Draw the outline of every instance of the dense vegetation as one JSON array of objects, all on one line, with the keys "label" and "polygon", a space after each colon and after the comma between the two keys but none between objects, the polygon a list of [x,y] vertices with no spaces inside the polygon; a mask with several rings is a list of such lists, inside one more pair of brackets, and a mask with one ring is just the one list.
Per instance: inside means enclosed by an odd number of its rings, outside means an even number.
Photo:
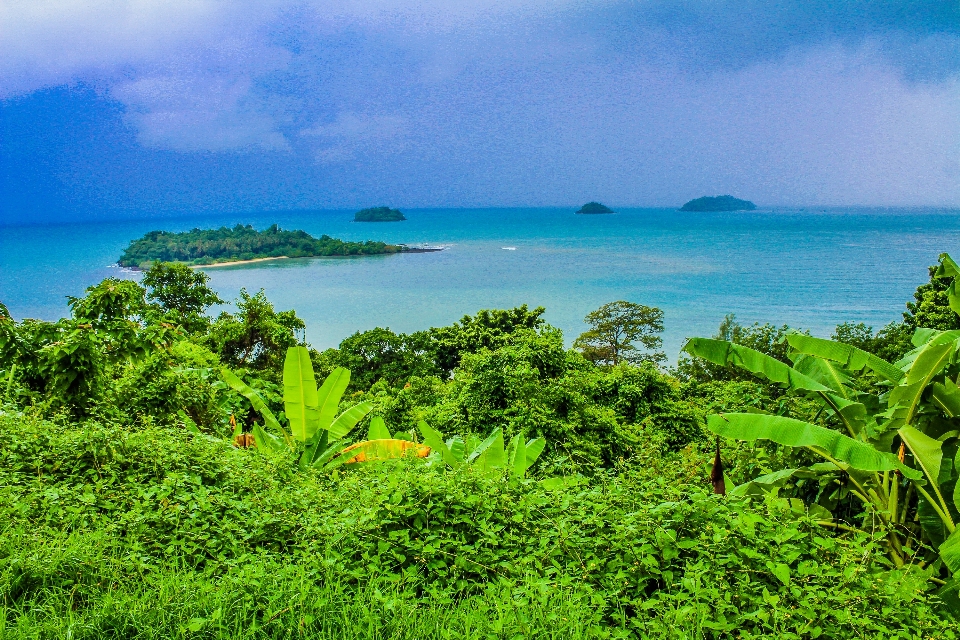
[{"label": "dense vegetation", "polygon": [[70,300],[72,316],[54,323],[14,320],[0,304],[0,634],[28,638],[227,637],[580,638],[958,638],[954,535],[957,468],[956,375],[960,301],[952,287],[956,266],[945,256],[899,322],[875,332],[864,325],[840,325],[833,343],[772,325],[742,326],[730,315],[713,338],[692,340],[675,370],[662,369],[660,310],[619,300],[586,316],[590,329],[568,350],[559,331],[543,322],[543,308],[482,311],[452,325],[401,335],[383,327],[355,334],[322,353],[303,343],[303,324],[293,311],[277,311],[262,292],[241,294],[236,313],[204,314],[218,299],[203,274],[180,264],[156,264],[137,282],[108,279]]},{"label": "dense vegetation", "polygon": [[750,201],[739,199],[729,195],[724,195],[715,197],[705,196],[689,201],[681,207],[680,211],[711,212],[735,211],[744,210],[752,210],[756,209],[756,205]]},{"label": "dense vegetation", "polygon": [[581,214],[606,214],[615,213],[612,209],[600,203],[591,201],[591,202],[585,204],[577,211],[574,213]]},{"label": "dense vegetation", "polygon": [[161,231],[151,231],[139,239],[132,241],[118,261],[124,267],[149,268],[152,264],[162,262],[181,262],[192,265],[204,265],[266,258],[370,255],[396,253],[402,248],[375,241],[357,242],[344,241],[324,235],[317,239],[302,230],[288,231],[273,225],[262,231],[257,231],[251,225],[237,225],[233,228],[199,229],[177,233]]},{"label": "dense vegetation", "polygon": [[354,220],[357,222],[383,222],[402,221],[406,220],[405,216],[399,210],[390,208],[385,206],[368,208],[356,212]]}]

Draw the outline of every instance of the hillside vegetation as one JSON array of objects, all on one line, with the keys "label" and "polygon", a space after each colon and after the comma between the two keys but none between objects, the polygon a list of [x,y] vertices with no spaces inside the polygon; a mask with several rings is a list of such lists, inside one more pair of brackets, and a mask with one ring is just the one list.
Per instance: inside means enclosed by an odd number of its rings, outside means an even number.
[{"label": "hillside vegetation", "polygon": [[544,308],[479,311],[451,325],[403,335],[384,327],[355,333],[335,348],[317,352],[302,341],[303,322],[294,311],[277,311],[263,292],[241,292],[236,313],[205,314],[219,299],[204,274],[177,263],[153,264],[140,283],[109,278],[70,301],[71,317],[54,322],[14,321],[0,304],[0,636],[14,638],[541,638],[957,638],[958,517],[960,326],[953,260],[944,255],[898,321],[876,331],[864,325],[841,324],[830,341],[785,327],[740,324],[728,315],[714,337],[690,340],[676,368],[662,366],[662,310],[626,301],[611,302],[586,316],[590,328],[567,349],[561,332],[543,321]]}]

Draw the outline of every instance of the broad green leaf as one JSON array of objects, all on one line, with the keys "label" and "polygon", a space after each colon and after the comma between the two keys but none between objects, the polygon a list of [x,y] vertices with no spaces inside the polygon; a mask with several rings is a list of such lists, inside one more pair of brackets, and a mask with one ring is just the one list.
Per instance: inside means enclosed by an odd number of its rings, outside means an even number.
[{"label": "broad green leaf", "polygon": [[939,479],[942,456],[942,443],[924,434],[911,426],[904,426],[898,432],[918,463],[926,474],[931,483],[935,485]]},{"label": "broad green leaf", "polygon": [[343,442],[338,440],[331,443],[316,457],[312,463],[313,468],[327,468],[326,466],[328,462],[339,454],[344,448]]},{"label": "broad green leaf", "polygon": [[253,407],[263,418],[266,425],[282,434],[287,435],[260,395],[253,389],[227,368],[225,367],[221,369],[221,376],[228,385],[247,399]]},{"label": "broad green leaf", "polygon": [[946,290],[949,305],[954,312],[960,314],[960,296],[957,289],[958,279],[957,275],[960,275],[960,268],[954,260],[946,253],[942,253],[939,257],[940,263],[934,275],[937,278],[953,278],[953,280]]},{"label": "broad green leaf", "polygon": [[382,416],[371,416],[370,425],[368,432],[368,440],[373,440],[392,439],[392,436],[389,431]]},{"label": "broad green leaf", "polygon": [[526,444],[526,466],[525,471],[533,465],[542,453],[546,444],[545,438],[540,437],[538,438],[529,440]]},{"label": "broad green leaf", "polygon": [[195,434],[200,434],[200,431],[194,420],[183,410],[182,409],[178,411],[178,415],[183,422],[186,429],[191,432]]},{"label": "broad green leaf", "polygon": [[774,382],[786,385],[789,389],[823,392],[832,392],[830,388],[803,374],[784,363],[761,352],[726,341],[704,338],[690,338],[682,349],[694,356],[700,357],[719,365],[734,365]]},{"label": "broad green leaf", "polygon": [[320,424],[317,389],[309,352],[304,346],[288,348],[285,359],[283,374],[285,414],[289,422],[293,437],[302,442],[309,440],[317,431]]},{"label": "broad green leaf", "polygon": [[328,429],[334,420],[343,394],[349,384],[350,378],[350,371],[342,367],[338,367],[331,372],[319,389],[317,393],[319,413],[318,423],[320,429]]},{"label": "broad green leaf", "polygon": [[441,457],[448,466],[455,468],[459,466],[459,462],[455,459],[438,431],[429,426],[426,422],[421,420],[417,425],[424,439],[424,443],[434,451],[439,452]]},{"label": "broad green leaf", "polygon": [[511,477],[516,479],[524,477],[526,469],[526,447],[521,435],[517,434],[511,441],[511,446],[514,456],[511,462],[510,471]]},{"label": "broad green leaf", "polygon": [[948,377],[943,384],[935,383],[932,388],[932,400],[938,406],[950,417],[956,417],[960,416],[960,388],[951,380]]},{"label": "broad green leaf", "polygon": [[944,563],[953,574],[960,574],[960,528],[957,528],[939,547],[940,556]]},{"label": "broad green leaf", "polygon": [[840,396],[849,400],[854,395],[854,391],[847,386],[851,381],[849,373],[837,363],[817,357],[801,354],[794,363],[794,368],[801,373],[827,386]]},{"label": "broad green leaf", "polygon": [[737,486],[730,491],[728,495],[735,496],[751,496],[762,495],[770,492],[774,489],[778,489],[797,473],[798,469],[789,468],[777,471],[760,476],[752,480]]},{"label": "broad green leaf", "polygon": [[729,438],[751,441],[761,439],[770,440],[786,446],[807,447],[860,470],[869,471],[888,471],[899,470],[908,478],[921,479],[921,473],[902,464],[893,454],[879,451],[868,444],[853,439],[839,432],[806,422],[780,416],[740,413],[715,414],[708,417],[708,428],[716,434]]},{"label": "broad green leaf", "polygon": [[446,444],[454,459],[458,461],[458,465],[463,463],[465,459],[466,447],[465,441],[460,436],[455,436],[447,440]]},{"label": "broad green leaf", "polygon": [[340,439],[347,435],[356,425],[361,420],[372,410],[373,404],[368,401],[364,401],[353,406],[345,411],[333,421],[328,430],[330,439]]},{"label": "broad green leaf", "polygon": [[848,369],[858,371],[868,368],[879,375],[893,382],[899,381],[903,376],[903,372],[892,364],[870,353],[844,343],[810,336],[798,333],[788,333],[786,339],[793,349],[801,353],[838,362]]},{"label": "broad green leaf", "polygon": [[911,423],[919,405],[923,392],[932,379],[936,375],[947,365],[955,350],[955,341],[943,344],[928,343],[917,356],[904,379],[903,384],[891,391],[889,402],[904,407],[907,411],[904,419],[907,424]]},{"label": "broad green leaf", "polygon": [[302,469],[314,464],[318,456],[328,448],[329,431],[323,429],[318,431],[307,441],[305,449],[301,456],[299,464]]},{"label": "broad green leaf", "polygon": [[274,452],[282,450],[286,448],[284,442],[278,437],[264,430],[259,423],[255,423],[252,430],[254,437],[255,445],[260,449]]},{"label": "broad green leaf", "polygon": [[489,472],[499,469],[503,469],[506,465],[503,434],[499,427],[487,438],[476,447],[472,452],[467,461],[482,472]]}]

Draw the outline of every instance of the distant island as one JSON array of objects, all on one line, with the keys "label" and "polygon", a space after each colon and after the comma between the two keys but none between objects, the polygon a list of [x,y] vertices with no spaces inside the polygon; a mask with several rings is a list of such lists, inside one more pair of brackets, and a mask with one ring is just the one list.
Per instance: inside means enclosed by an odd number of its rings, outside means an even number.
[{"label": "distant island", "polygon": [[598,202],[588,202],[577,211],[574,213],[581,214],[611,214],[616,212],[613,210]]},{"label": "distant island", "polygon": [[742,200],[729,195],[712,197],[706,196],[692,200],[686,203],[681,207],[680,211],[707,212],[719,212],[728,211],[751,210],[756,209],[756,205],[752,202],[746,200]]},{"label": "distant island", "polygon": [[325,235],[315,238],[303,230],[291,231],[283,230],[275,224],[260,232],[250,225],[237,225],[233,228],[197,229],[186,232],[151,231],[139,239],[132,241],[118,261],[119,266],[144,270],[156,261],[181,262],[194,266],[283,258],[304,257],[377,255],[404,252],[404,247],[374,241],[348,242]]},{"label": "distant island", "polygon": [[385,222],[402,221],[406,220],[405,216],[399,210],[390,208],[385,206],[368,208],[356,212],[354,221],[359,222]]}]

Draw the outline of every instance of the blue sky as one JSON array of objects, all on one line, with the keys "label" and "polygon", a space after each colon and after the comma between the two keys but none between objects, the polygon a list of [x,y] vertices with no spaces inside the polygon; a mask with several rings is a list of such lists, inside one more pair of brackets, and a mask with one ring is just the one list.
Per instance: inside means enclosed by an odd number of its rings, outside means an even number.
[{"label": "blue sky", "polygon": [[0,217],[9,222],[128,216],[161,213],[304,208],[569,205],[595,199],[621,206],[671,206],[704,194],[730,193],[769,205],[960,205],[960,2],[543,1],[523,0],[405,1],[9,0],[0,5]]}]

